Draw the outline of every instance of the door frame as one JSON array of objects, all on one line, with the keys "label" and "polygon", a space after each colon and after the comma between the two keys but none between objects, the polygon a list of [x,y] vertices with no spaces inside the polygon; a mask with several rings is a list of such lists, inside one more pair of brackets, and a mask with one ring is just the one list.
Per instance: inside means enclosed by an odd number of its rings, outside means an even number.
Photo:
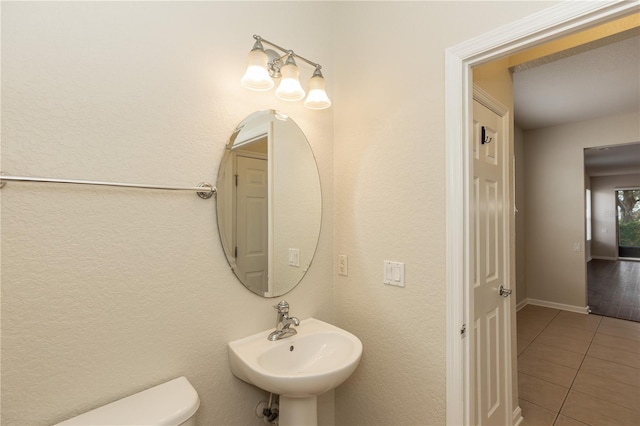
[{"label": "door frame", "polygon": [[[472,136],[472,98],[473,92],[472,67],[500,59],[512,54],[596,25],[639,11],[640,1],[609,0],[593,2],[565,2],[447,49],[445,53],[446,207],[447,220],[446,231],[446,276],[447,298],[446,353],[447,357],[446,376],[446,422],[451,425],[471,424],[472,393],[469,385],[475,373],[470,350],[474,337],[469,314],[473,305],[473,294],[470,290],[471,263],[474,253],[470,241],[470,189],[473,174],[469,140]],[[515,304],[515,298],[510,302]]]}]

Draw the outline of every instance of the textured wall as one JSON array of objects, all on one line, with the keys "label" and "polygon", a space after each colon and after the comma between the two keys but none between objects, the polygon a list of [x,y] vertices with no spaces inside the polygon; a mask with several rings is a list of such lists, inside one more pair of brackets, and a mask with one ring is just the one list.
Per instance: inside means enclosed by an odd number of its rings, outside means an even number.
[{"label": "textured wall", "polygon": [[[363,361],[351,380],[336,391],[336,424],[444,424],[445,403],[445,282],[444,49],[549,6],[546,2],[322,2],[2,3],[2,171],[13,174],[188,185],[215,178],[226,139],[243,117],[256,110],[277,108],[292,116],[308,136],[319,165],[323,195],[322,231],[315,263],[302,284],[287,296],[296,316],[334,320],[363,339]],[[231,377],[227,364],[226,342],[271,326],[273,300],[260,299],[240,286],[227,266],[218,239],[213,200],[203,201],[192,195],[147,191],[58,187],[15,183],[2,188],[2,424],[48,424],[179,375],[187,375],[203,400],[198,417],[200,425],[260,424],[252,410],[264,393]],[[238,85],[254,32],[321,62],[335,107],[318,113],[278,101],[272,95],[247,92]],[[382,260],[406,261],[406,289],[381,284]],[[349,277],[332,278],[333,254],[349,254]],[[320,399],[320,423],[333,422],[333,394]]]},{"label": "textured wall", "polygon": [[586,307],[586,279],[585,252],[573,252],[574,243],[585,244],[585,200],[584,148],[628,143],[640,140],[639,115],[633,113],[525,132],[525,148],[526,248],[527,297],[534,299],[580,307]]},{"label": "textured wall", "polygon": [[[261,425],[253,410],[265,393],[234,378],[228,369],[226,342],[274,326],[273,300],[261,299],[240,286],[225,262],[215,222],[215,202],[186,193],[9,183],[2,190],[2,425],[47,425],[180,375],[186,375],[200,394],[199,425]],[[294,315],[333,321],[332,265],[333,111],[307,111],[302,105],[279,102],[271,93],[248,92],[239,85],[254,32],[323,63],[330,93],[333,85],[331,9],[320,3],[164,2],[106,2],[22,3],[2,2],[2,171],[8,174],[191,186],[205,180],[214,183],[226,140],[239,122],[253,111],[274,108],[289,114],[307,134],[319,165],[324,199],[322,229],[316,259],[303,283],[286,297]],[[321,399],[321,423],[333,423],[333,394]]]},{"label": "textured wall", "polygon": [[[336,68],[335,137],[335,254],[349,255],[349,277],[338,276],[335,281],[337,318],[340,325],[352,331],[362,339],[364,346],[363,360],[350,380],[336,391],[336,422],[345,425],[420,425],[445,423],[445,278],[445,180],[444,49],[549,6],[539,2],[346,2],[336,4]],[[383,260],[406,262],[406,288],[399,288],[382,285]]]}]

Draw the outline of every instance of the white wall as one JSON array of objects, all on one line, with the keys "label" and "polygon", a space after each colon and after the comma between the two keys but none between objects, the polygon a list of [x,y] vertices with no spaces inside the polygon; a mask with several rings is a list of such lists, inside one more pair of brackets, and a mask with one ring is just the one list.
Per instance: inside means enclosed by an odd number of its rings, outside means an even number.
[{"label": "white wall", "polygon": [[592,195],[592,257],[597,258],[616,259],[618,255],[617,224],[616,218],[617,210],[616,196],[615,192],[616,188],[635,188],[640,187],[640,174],[629,174],[625,175],[601,176],[594,176],[590,178]]},{"label": "white wall", "polygon": [[585,205],[584,148],[635,142],[640,140],[639,115],[633,113],[525,132],[525,170],[526,222],[525,226],[526,252],[527,296],[533,299],[569,305],[582,308],[586,306],[586,272],[584,251],[574,252],[574,243],[580,243],[584,248],[585,238]]},{"label": "white wall", "polygon": [[[335,278],[337,318],[340,325],[362,338],[364,346],[363,360],[352,378],[336,390],[336,418],[339,425],[417,425],[445,423],[445,226],[445,184],[444,49],[549,6],[538,2],[338,2],[336,6],[336,47],[335,150],[335,236],[334,255],[349,255],[349,276]],[[399,288],[382,285],[383,260],[406,262],[406,288]]]},{"label": "white wall", "polygon": [[[189,193],[9,183],[0,191],[2,202],[2,425],[49,425],[96,406],[181,375],[187,376],[200,395],[199,425],[263,425],[254,415],[255,405],[269,395],[231,376],[227,359],[226,342],[275,326],[274,300],[258,298],[240,285],[227,265],[215,222],[215,199],[203,200]],[[322,230],[315,261],[304,281],[287,296],[293,315],[333,321],[332,262],[333,210],[333,111],[308,111],[301,105],[277,101],[272,93],[249,92],[239,85],[255,32],[322,63],[331,97],[334,78],[333,62],[332,8],[322,3],[164,2],[104,2],[24,3],[2,2],[2,171],[7,174],[190,186],[204,180],[214,184],[226,141],[242,118],[257,110],[276,108],[290,115],[308,135],[320,169],[323,194]],[[332,393],[320,403],[321,424],[334,423]],[[300,66],[309,77],[313,69]]]}]

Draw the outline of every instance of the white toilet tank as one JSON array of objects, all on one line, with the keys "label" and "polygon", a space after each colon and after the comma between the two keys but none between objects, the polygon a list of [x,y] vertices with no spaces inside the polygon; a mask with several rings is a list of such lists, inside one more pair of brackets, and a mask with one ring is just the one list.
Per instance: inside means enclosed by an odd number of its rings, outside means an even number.
[{"label": "white toilet tank", "polygon": [[149,426],[194,426],[195,414],[199,407],[200,402],[197,392],[185,377],[180,377],[175,379],[108,404],[57,424],[56,426],[104,426],[108,425]]}]

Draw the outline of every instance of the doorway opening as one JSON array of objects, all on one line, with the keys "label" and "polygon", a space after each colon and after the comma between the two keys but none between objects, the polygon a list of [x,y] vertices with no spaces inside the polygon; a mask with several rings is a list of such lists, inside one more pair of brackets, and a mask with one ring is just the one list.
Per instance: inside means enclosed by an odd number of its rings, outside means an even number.
[{"label": "doorway opening", "polygon": [[[511,54],[542,43],[638,11],[638,5],[630,2],[566,2],[523,20],[447,49],[445,55],[446,152],[447,198],[446,202],[447,218],[447,405],[447,424],[470,424],[474,407],[473,390],[475,367],[472,345],[476,337],[470,319],[474,315],[471,270],[471,264],[475,255],[472,239],[471,215],[473,166],[471,162],[470,143],[472,135],[472,100],[473,85],[471,68],[505,57]],[[520,423],[522,416],[517,408],[513,414],[513,424]]]},{"label": "doorway opening", "polygon": [[614,189],[612,198],[615,208],[616,238],[616,248],[618,259],[594,258],[587,263],[587,276],[588,302],[591,313],[616,318],[640,322],[640,270],[640,188],[631,188],[627,189]]},{"label": "doorway opening", "polygon": [[637,279],[640,274],[640,175],[640,142],[628,144],[588,148],[584,150],[585,183],[589,191],[586,198],[592,208],[586,212],[587,235],[586,248],[588,253],[586,266],[587,296],[590,313],[627,320],[640,321],[640,284]]}]

